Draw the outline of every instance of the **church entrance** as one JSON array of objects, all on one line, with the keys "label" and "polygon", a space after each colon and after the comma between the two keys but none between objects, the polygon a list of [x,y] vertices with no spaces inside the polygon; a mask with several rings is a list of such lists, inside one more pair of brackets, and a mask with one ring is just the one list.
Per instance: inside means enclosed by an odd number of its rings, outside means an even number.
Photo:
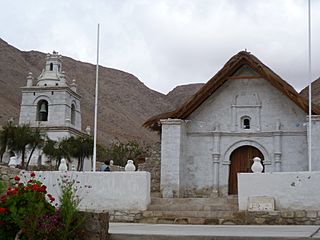
[{"label": "church entrance", "polygon": [[238,192],[237,177],[237,173],[242,172],[246,173],[247,172],[252,172],[251,167],[253,163],[253,159],[254,157],[258,157],[262,160],[264,159],[263,154],[256,148],[252,146],[241,146],[233,151],[230,157],[230,161],[229,176],[229,184],[228,193],[231,194],[237,194]]}]

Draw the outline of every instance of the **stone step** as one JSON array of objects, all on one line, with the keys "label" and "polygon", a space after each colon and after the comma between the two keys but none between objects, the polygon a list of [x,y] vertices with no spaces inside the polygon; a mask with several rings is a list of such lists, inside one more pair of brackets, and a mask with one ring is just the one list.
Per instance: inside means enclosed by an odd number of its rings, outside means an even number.
[{"label": "stone step", "polygon": [[152,224],[183,224],[202,225],[228,225],[243,224],[242,222],[236,221],[230,218],[205,218],[185,217],[150,217],[146,218],[138,219],[137,223]]},{"label": "stone step", "polygon": [[180,204],[199,205],[220,205],[229,203],[232,204],[238,204],[238,198],[234,197],[229,197],[221,198],[223,197],[217,198],[164,198],[152,197],[151,200],[151,205],[155,204],[159,205],[160,203],[161,205],[165,204],[169,205],[170,204]]},{"label": "stone step", "polygon": [[234,211],[225,211],[221,210],[209,211],[187,211],[189,210],[181,211],[151,211],[147,210],[142,213],[143,218],[147,217],[162,218],[211,218],[220,219],[218,218],[228,219],[232,218]]},{"label": "stone step", "polygon": [[238,205],[236,204],[232,204],[228,203],[224,204],[205,204],[207,205],[199,204],[186,204],[188,203],[179,204],[173,203],[175,204],[153,204],[149,205],[148,210],[153,211],[182,211],[186,210],[197,211],[207,211],[226,210],[238,210]]},{"label": "stone step", "polygon": [[151,192],[151,197],[154,198],[161,198],[161,193],[159,192]]}]

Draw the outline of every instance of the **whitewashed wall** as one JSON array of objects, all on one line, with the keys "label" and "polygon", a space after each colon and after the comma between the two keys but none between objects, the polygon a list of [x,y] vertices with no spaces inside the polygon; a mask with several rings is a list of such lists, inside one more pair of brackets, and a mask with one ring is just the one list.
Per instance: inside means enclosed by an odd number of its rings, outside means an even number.
[{"label": "whitewashed wall", "polygon": [[35,172],[37,177],[48,187],[48,193],[52,194],[57,200],[59,193],[59,182],[57,179],[71,178],[78,182],[76,185],[78,189],[77,193],[82,200],[78,209],[85,210],[97,210],[101,211],[116,210],[145,210],[150,202],[150,172],[91,172],[73,172],[71,171],[64,173],[56,171],[54,172],[38,172]]},{"label": "whitewashed wall", "polygon": [[248,201],[249,197],[262,196],[269,196],[275,199],[276,210],[287,209],[320,209],[320,172],[278,172],[274,173],[265,173],[261,174],[243,173],[238,174],[238,191],[239,210],[246,210],[248,206]]},{"label": "whitewashed wall", "polygon": [[[227,196],[228,192],[230,157],[234,150],[242,146],[253,146],[260,150],[264,156],[265,172],[296,171],[303,171],[308,169],[307,154],[307,130],[305,124],[306,113],[286,96],[266,80],[257,77],[256,79],[245,79],[229,80],[215,92],[184,120],[178,119],[172,119],[162,120],[161,179],[161,190],[164,197],[210,197],[218,194]],[[250,116],[252,125],[251,129],[241,129],[241,120],[243,116]],[[314,147],[314,156],[318,156],[319,149]],[[320,126],[314,136],[319,136]],[[167,194],[175,191],[180,195]],[[250,75],[250,71],[244,75]],[[314,169],[320,170],[320,166]]]}]

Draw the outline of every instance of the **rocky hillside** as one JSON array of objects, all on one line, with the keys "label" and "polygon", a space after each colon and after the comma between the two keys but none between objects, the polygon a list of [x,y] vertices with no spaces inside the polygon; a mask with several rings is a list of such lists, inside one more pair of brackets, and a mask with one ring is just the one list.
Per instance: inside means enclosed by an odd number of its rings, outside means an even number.
[{"label": "rocky hillside", "polygon": [[203,83],[197,83],[195,84],[191,84],[178,86],[174,88],[174,89],[167,94],[167,98],[166,99],[173,104],[176,108],[180,106],[184,103],[194,94],[205,84]]},{"label": "rocky hillside", "polygon": [[[151,143],[159,139],[158,135],[143,128],[141,126],[146,119],[154,115],[165,111],[172,110],[172,104],[167,100],[165,95],[152,90],[145,86],[141,81],[131,74],[121,71],[104,67],[99,67],[99,117],[98,124],[99,134],[98,138],[100,143],[106,144],[116,137],[123,140],[135,139]],[[0,125],[5,124],[8,119],[12,117],[18,122],[21,97],[20,87],[25,86],[27,73],[31,71],[36,78],[39,75],[45,63],[45,54],[37,51],[31,51],[25,52],[17,49],[0,39]],[[81,107],[82,115],[82,127],[84,130],[87,125],[93,126],[94,106],[95,65],[90,64],[78,61],[67,57],[63,57],[63,70],[66,72],[68,80],[76,79],[78,86],[78,91],[82,97]]]},{"label": "rocky hillside", "polygon": [[[106,145],[114,139],[127,140],[134,139],[150,143],[158,141],[160,137],[155,133],[141,127],[145,120],[154,115],[164,112],[173,110],[182,104],[196,92],[204,84],[193,84],[178,86],[166,95],[160,93],[150,89],[143,84],[140,80],[131,74],[119,70],[103,67],[99,67],[99,101],[98,126],[99,132],[98,139],[100,143]],[[30,70],[36,78],[44,67],[46,54],[35,51],[21,51],[5,42],[0,37],[0,125],[5,124],[9,118],[14,118],[18,123],[21,97],[20,87],[26,86],[26,76]],[[63,57],[63,69],[66,73],[68,80],[76,79],[78,86],[78,92],[82,97],[81,105],[82,117],[82,128],[84,129],[89,125],[93,128],[94,104],[95,70],[95,65],[78,61],[68,57]]]},{"label": "rocky hillside", "polygon": [[[312,102],[318,105],[320,105],[320,78],[319,78],[314,81],[313,81],[311,85],[312,91],[311,90],[312,96]],[[307,99],[308,99],[309,90],[307,85],[307,87],[303,89],[299,94]]]}]

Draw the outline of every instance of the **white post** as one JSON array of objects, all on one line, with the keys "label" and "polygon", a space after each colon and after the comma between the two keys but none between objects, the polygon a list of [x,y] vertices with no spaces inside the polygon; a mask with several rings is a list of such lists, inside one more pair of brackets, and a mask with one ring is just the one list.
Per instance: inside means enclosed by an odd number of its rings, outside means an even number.
[{"label": "white post", "polygon": [[311,101],[312,96],[311,83],[312,85],[311,66],[311,11],[310,0],[308,0],[308,59],[309,67],[308,71],[309,85],[309,130],[309,143],[308,148],[309,166],[309,170],[311,173],[312,169],[312,139],[311,135],[312,131],[311,132],[312,126],[312,99]]},{"label": "white post", "polygon": [[94,124],[94,140],[93,157],[93,172],[97,171],[96,170],[96,153],[97,135],[97,120],[98,102],[98,80],[99,62],[99,32],[100,24],[98,24],[97,33],[97,56],[96,73],[96,77],[95,94],[95,107]]}]

